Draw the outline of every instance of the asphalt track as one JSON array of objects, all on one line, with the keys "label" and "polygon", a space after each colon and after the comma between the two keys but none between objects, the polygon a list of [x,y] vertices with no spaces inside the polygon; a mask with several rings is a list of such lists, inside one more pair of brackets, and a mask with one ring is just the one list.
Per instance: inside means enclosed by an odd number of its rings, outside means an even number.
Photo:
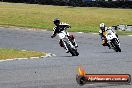
[{"label": "asphalt track", "polygon": [[88,33],[73,33],[76,37],[77,42],[79,46],[78,50],[81,54],[77,57],[71,57],[71,55],[70,54],[66,54],[63,48],[59,47],[58,42],[58,38],[51,39],[50,36],[53,32],[45,31],[35,31],[27,30],[23,29],[17,30],[13,28],[0,28],[0,47],[3,48],[13,48],[31,50],[41,51],[45,51],[51,53],[56,54],[56,56],[52,57],[38,59],[26,60],[20,60],[8,61],[0,62],[0,88],[132,88],[132,85],[118,84],[92,84],[81,86],[79,86],[76,82],[75,78],[77,73],[77,67],[80,65],[86,69],[86,72],[91,74],[94,73],[99,73],[103,74],[112,73],[117,73],[122,74],[126,73],[132,75],[132,37],[128,36],[119,36],[121,43],[122,52],[121,53],[117,53],[112,50],[110,50],[106,47],[101,46],[99,36],[94,34]]}]

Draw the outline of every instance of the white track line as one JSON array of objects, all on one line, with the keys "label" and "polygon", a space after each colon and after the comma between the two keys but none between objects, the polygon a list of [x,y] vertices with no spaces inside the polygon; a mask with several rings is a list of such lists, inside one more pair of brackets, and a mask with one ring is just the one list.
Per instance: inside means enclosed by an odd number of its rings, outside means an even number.
[{"label": "white track line", "polygon": [[85,32],[75,32],[81,34]]},{"label": "white track line", "polygon": [[22,60],[35,59],[44,58],[56,56],[55,54],[47,53],[46,56],[36,57],[24,58],[16,58],[12,59],[0,60],[0,62],[9,61]]},{"label": "white track line", "polygon": [[132,35],[127,35],[130,36],[132,37]]},{"label": "white track line", "polygon": [[97,35],[99,33],[93,33],[91,34]]}]

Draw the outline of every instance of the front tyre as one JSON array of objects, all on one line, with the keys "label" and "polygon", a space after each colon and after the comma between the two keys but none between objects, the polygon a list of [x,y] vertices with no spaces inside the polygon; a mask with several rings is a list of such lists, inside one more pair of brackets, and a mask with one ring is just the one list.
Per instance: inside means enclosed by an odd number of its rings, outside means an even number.
[{"label": "front tyre", "polygon": [[[72,54],[72,56],[78,56],[80,54],[77,52],[77,50],[74,49],[73,48],[71,52],[73,52],[71,53]],[[73,53],[73,54],[72,53]]]},{"label": "front tyre", "polygon": [[69,51],[72,55],[73,56],[78,56],[79,54],[76,49],[73,49],[70,45],[70,43],[69,45],[66,41],[65,43]]},{"label": "front tyre", "polygon": [[112,42],[112,46],[113,46],[115,51],[117,52],[121,52],[121,49],[117,43],[116,39],[113,39]]}]

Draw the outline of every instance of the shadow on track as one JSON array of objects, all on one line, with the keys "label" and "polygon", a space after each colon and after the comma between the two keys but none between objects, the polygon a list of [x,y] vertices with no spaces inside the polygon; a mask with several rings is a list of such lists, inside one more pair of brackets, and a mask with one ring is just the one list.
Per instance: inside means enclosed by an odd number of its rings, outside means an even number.
[{"label": "shadow on track", "polygon": [[75,57],[73,56],[59,56],[62,57]]},{"label": "shadow on track", "polygon": [[103,51],[99,52],[93,52],[96,53],[116,53],[118,52],[106,51]]}]

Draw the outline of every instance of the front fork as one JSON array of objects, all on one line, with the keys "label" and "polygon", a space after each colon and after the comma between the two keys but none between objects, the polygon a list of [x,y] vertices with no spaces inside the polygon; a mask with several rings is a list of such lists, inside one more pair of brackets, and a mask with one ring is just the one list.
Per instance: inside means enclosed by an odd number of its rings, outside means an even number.
[{"label": "front fork", "polygon": [[[120,42],[118,38],[116,39],[115,40],[120,48]],[[108,41],[108,45],[109,43],[110,47],[113,47],[112,43],[111,45],[112,41]]]},{"label": "front fork", "polygon": [[74,41],[74,46],[77,47],[78,47],[78,45],[75,40],[74,38],[73,43]]},{"label": "front fork", "polygon": [[[74,48],[75,50],[75,48],[69,40],[68,38],[68,44],[70,44],[71,48]],[[62,40],[65,48],[67,49],[65,50],[68,50],[67,46],[64,40]]]},{"label": "front fork", "polygon": [[69,35],[71,36],[67,36],[69,40],[74,47],[78,47],[78,46],[74,37],[72,36],[74,35]]}]

